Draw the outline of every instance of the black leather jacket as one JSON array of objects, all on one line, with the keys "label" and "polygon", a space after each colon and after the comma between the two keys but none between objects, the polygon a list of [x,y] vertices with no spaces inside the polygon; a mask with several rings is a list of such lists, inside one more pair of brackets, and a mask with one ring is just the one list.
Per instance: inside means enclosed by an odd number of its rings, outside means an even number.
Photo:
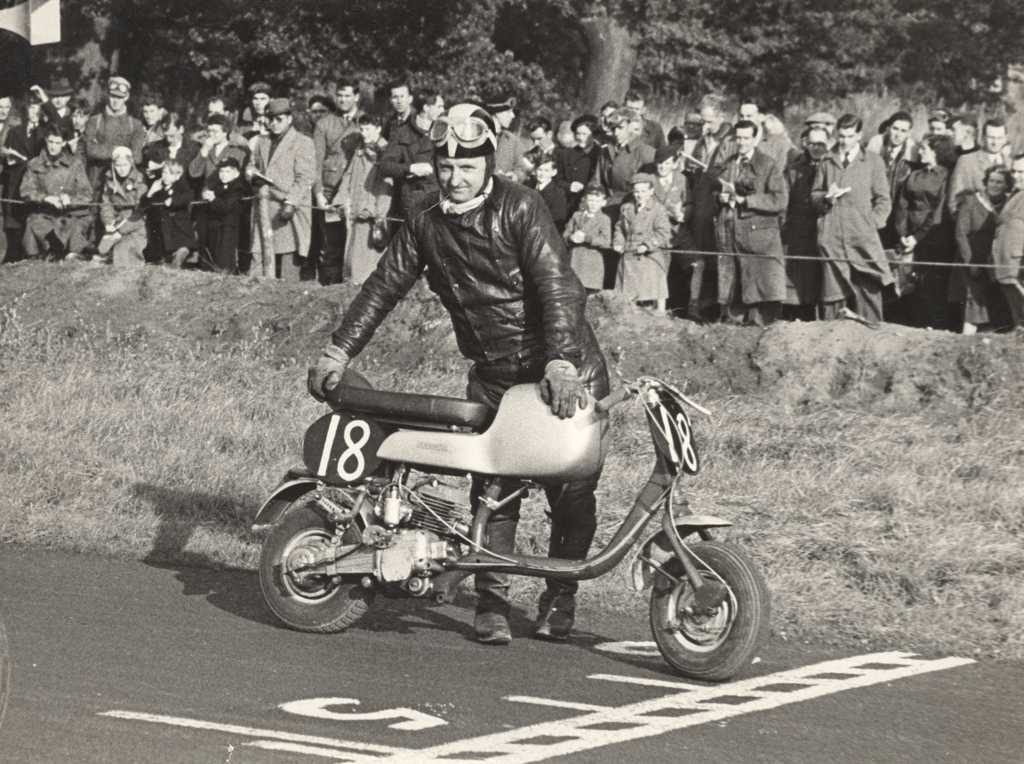
[{"label": "black leather jacket", "polygon": [[592,330],[584,317],[585,291],[571,268],[567,251],[538,192],[495,176],[490,195],[481,207],[462,215],[445,215],[435,200],[417,210],[401,228],[333,334],[332,341],[352,358],[363,349],[380,323],[425,270],[428,283],[450,313],[461,353],[484,368],[514,359],[543,368],[543,364],[554,359],[570,360],[597,395],[607,389],[605,363]]}]

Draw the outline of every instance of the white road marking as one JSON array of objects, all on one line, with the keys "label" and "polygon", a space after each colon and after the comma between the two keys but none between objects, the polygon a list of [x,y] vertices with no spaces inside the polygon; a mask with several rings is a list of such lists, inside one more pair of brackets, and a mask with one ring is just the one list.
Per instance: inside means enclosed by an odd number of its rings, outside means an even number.
[{"label": "white road marking", "polygon": [[321,697],[288,702],[277,706],[282,710],[289,713],[312,718],[349,722],[358,721],[385,721],[395,719],[405,720],[387,724],[389,728],[406,731],[415,731],[448,725],[447,721],[439,717],[424,713],[414,709],[404,707],[384,709],[372,712],[340,712],[329,710],[330,706],[345,705],[360,705],[360,700],[352,698],[330,697]]},{"label": "white road marking", "polygon": [[367,761],[362,756],[357,759],[348,758],[349,752],[337,749],[268,740],[258,740],[245,743],[246,746],[264,750],[288,752],[331,759],[336,762]]},{"label": "white road marking", "polygon": [[514,695],[503,697],[506,701],[544,706],[586,711],[599,711],[611,708],[606,705],[589,704],[538,697]]},{"label": "white road marking", "polygon": [[973,660],[957,657],[933,660],[919,659],[911,653],[888,652],[844,658],[716,686],[704,686],[654,699],[607,709],[568,719],[546,722],[417,750],[405,750],[382,760],[393,763],[458,762],[461,753],[466,761],[491,764],[524,764],[652,736],[812,699],[847,690],[971,664]]},{"label": "white road marking", "polygon": [[675,689],[679,692],[692,689],[702,689],[708,685],[703,685],[633,676],[612,674],[602,674],[598,674],[588,675],[588,679],[618,682],[622,683]]},{"label": "white road marking", "polygon": [[615,642],[605,642],[595,645],[595,649],[600,651],[623,655],[629,655],[645,657],[660,657],[660,653],[655,642],[651,641],[619,641]]},{"label": "white road marking", "polygon": [[103,716],[128,720],[163,724],[186,728],[221,732],[255,738],[261,738],[345,749],[367,754],[390,755],[405,753],[408,749],[319,736],[308,735],[236,725],[218,723],[188,718],[127,711],[111,710],[98,714]]}]

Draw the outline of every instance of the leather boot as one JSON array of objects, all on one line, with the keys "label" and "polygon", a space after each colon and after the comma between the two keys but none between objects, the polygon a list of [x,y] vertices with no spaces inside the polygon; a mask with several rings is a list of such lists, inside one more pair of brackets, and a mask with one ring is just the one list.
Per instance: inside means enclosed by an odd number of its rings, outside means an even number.
[{"label": "leather boot", "polygon": [[[507,574],[491,572],[476,573],[474,582],[478,597],[474,621],[474,629],[477,640],[483,644],[506,645],[511,642],[511,633],[508,620],[510,612],[509,588],[510,578]],[[518,519],[497,518],[491,520],[488,526],[486,548],[500,554],[512,554],[515,549],[515,537]]]},{"label": "leather boot", "polygon": [[[564,559],[581,560],[587,557],[596,528],[593,512],[584,511],[569,515],[563,502],[571,502],[570,507],[586,509],[588,502],[592,502],[593,487],[586,483],[568,484],[553,504],[553,513],[549,546],[549,557]],[[574,621],[576,605],[575,595],[579,585],[577,581],[566,581],[555,579],[546,579],[546,588],[538,600],[538,614],[533,635],[541,640],[564,641],[570,634]]]}]

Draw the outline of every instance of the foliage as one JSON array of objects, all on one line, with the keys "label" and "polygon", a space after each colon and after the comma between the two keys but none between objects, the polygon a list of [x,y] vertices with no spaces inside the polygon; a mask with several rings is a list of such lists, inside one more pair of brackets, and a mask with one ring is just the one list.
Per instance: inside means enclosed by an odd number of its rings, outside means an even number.
[{"label": "foliage", "polygon": [[95,78],[111,67],[155,89],[179,107],[218,91],[239,100],[247,84],[260,79],[299,95],[342,78],[358,80],[367,93],[398,77],[415,86],[435,87],[450,97],[515,92],[526,108],[558,109],[572,105],[588,68],[603,64],[590,58],[580,24],[584,18],[603,17],[630,31],[639,52],[633,82],[662,99],[692,98],[710,90],[757,99],[774,108],[810,97],[827,99],[862,90],[916,84],[951,103],[980,102],[992,97],[987,86],[1013,62],[1024,60],[1024,4],[1010,0],[766,0],[538,0],[268,0],[176,0],[165,4],[142,0],[85,0],[65,6],[65,42],[59,49],[35,52],[41,70]]}]

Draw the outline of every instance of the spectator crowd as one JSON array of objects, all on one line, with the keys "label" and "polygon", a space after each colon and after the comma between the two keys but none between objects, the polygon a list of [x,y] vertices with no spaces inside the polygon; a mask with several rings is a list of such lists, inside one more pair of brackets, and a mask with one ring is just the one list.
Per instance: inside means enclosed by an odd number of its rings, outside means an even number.
[{"label": "spectator crowd", "polygon": [[[891,115],[875,135],[866,135],[858,115],[809,114],[794,143],[779,117],[746,102],[732,115],[721,96],[707,95],[681,125],[661,125],[647,113],[644,93],[630,90],[623,101],[561,121],[519,114],[514,95],[477,99],[492,114],[497,132],[496,175],[537,189],[565,243],[573,268],[588,291],[615,289],[633,301],[702,321],[766,324],[782,318],[808,320],[850,317],[870,323],[883,320],[968,333],[1024,326],[1021,260],[1024,253],[1024,155],[1012,155],[1005,122],[936,110],[923,126],[902,110]],[[0,257],[79,260],[116,269],[154,264],[331,284],[365,281],[403,218],[439,200],[431,128],[446,108],[443,94],[398,82],[389,87],[390,113],[363,111],[358,85],[344,81],[300,105],[265,83],[254,83],[241,110],[230,110],[224,97],[209,98],[195,126],[150,94],[140,97],[136,117],[130,81],[116,75],[108,80],[106,99],[95,108],[76,98],[68,80],[31,88],[20,115],[11,96],[0,96]]]}]

